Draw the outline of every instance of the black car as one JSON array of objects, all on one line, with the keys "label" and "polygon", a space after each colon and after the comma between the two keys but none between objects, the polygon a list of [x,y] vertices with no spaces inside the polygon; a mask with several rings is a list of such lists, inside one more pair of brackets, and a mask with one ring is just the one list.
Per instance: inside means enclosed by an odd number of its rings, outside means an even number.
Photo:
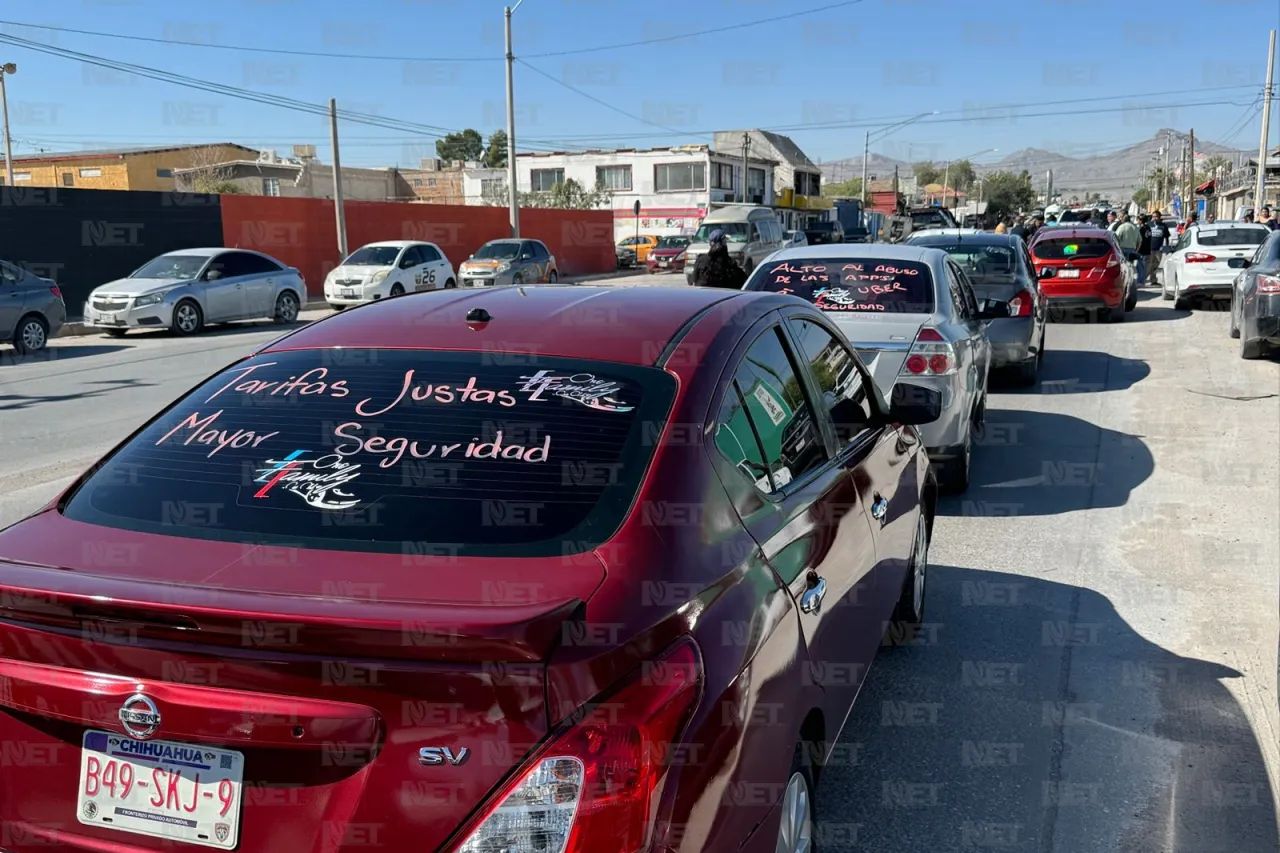
[{"label": "black car", "polygon": [[60,289],[53,280],[37,276],[18,265],[0,261],[0,343],[9,343],[21,354],[38,352],[46,347],[50,339],[57,336],[67,319],[66,307]]},{"label": "black car", "polygon": [[1273,348],[1280,347],[1280,231],[1273,231],[1258,248],[1252,258],[1231,258],[1228,262],[1229,267],[1243,270],[1233,282],[1230,305],[1230,336],[1240,340],[1239,355],[1245,359],[1258,359],[1269,355]]},{"label": "black car", "polygon": [[810,246],[824,244],[845,243],[845,232],[843,226],[837,221],[824,221],[809,224],[803,229]]}]

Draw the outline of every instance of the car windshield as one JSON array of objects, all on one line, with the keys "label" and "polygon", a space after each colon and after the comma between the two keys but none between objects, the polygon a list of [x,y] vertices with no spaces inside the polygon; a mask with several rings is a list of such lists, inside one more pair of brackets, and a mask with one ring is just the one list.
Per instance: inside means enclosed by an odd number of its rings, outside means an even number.
[{"label": "car windshield", "polygon": [[344,261],[344,265],[389,266],[393,265],[401,250],[400,247],[390,246],[364,246],[353,253]]},{"label": "car windshield", "polygon": [[1113,250],[1109,240],[1097,237],[1064,237],[1038,241],[1032,250],[1037,259],[1048,260],[1096,259],[1104,257]]},{"label": "car windshield", "polygon": [[678,249],[686,247],[690,241],[688,237],[678,236],[665,236],[659,240],[657,248],[664,249]]},{"label": "car windshield", "polygon": [[1014,251],[1010,247],[1001,245],[982,245],[971,242],[967,243],[943,244],[931,241],[924,245],[946,251],[952,258],[970,277],[976,283],[1012,283],[1020,270]]},{"label": "car windshield", "polygon": [[191,279],[195,278],[208,260],[209,256],[165,255],[152,260],[132,274],[129,278],[150,279]]},{"label": "car windshield", "polygon": [[476,259],[494,259],[509,260],[514,258],[519,254],[520,243],[512,241],[495,241],[484,245],[471,256]]},{"label": "car windshield", "polygon": [[1197,238],[1197,244],[1206,246],[1260,245],[1271,232],[1264,227],[1257,228],[1228,228],[1208,230],[1200,229]]},{"label": "car windshield", "polygon": [[717,230],[721,231],[725,234],[727,242],[746,243],[749,233],[748,223],[738,222],[726,222],[724,223],[706,223],[700,226],[692,240],[695,243],[704,243],[709,242],[710,235]]},{"label": "car windshield", "polygon": [[767,291],[794,295],[810,302],[822,311],[835,313],[854,312],[932,313],[935,307],[933,278],[929,266],[914,262],[867,257],[863,258],[808,258],[774,262],[758,267],[745,286],[745,290]]},{"label": "car windshield", "polygon": [[[590,550],[612,536],[630,510],[675,393],[675,381],[659,369],[593,361],[544,358],[495,359],[492,353],[365,349],[268,352],[241,361],[204,383],[125,442],[76,488],[62,510],[68,518],[108,527],[179,537],[351,551],[517,556],[545,556]],[[204,507],[197,516],[181,510]]]}]

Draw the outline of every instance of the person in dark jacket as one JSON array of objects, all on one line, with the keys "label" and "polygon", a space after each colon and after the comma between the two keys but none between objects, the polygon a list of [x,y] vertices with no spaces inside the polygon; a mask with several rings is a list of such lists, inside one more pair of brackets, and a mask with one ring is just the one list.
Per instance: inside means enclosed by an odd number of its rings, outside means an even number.
[{"label": "person in dark jacket", "polygon": [[697,259],[693,275],[693,285],[697,286],[730,289],[741,289],[747,278],[745,271],[729,256],[726,238],[722,231],[714,230],[709,237],[709,251]]},{"label": "person in dark jacket", "polygon": [[1148,276],[1147,283],[1153,286],[1157,285],[1157,272],[1161,264],[1163,249],[1168,245],[1170,237],[1169,229],[1158,212],[1150,218],[1151,220],[1147,232],[1147,238],[1149,245],[1149,251],[1146,264]]},{"label": "person in dark jacket", "polygon": [[1148,259],[1151,253],[1152,239],[1152,228],[1151,217],[1145,213],[1139,215],[1139,240],[1138,255],[1135,261],[1136,265],[1137,281],[1140,286],[1146,280]]}]

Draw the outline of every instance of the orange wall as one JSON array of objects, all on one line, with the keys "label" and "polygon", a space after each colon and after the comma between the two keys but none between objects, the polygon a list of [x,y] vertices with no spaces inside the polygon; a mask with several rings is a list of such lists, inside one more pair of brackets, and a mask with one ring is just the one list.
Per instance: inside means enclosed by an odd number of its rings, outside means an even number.
[{"label": "orange wall", "polygon": [[[339,262],[333,204],[323,199],[228,195],[221,196],[224,237],[227,246],[258,250],[302,271],[312,297],[319,295],[325,275]],[[348,201],[344,206],[349,250],[353,250],[366,243],[384,240],[410,239],[434,242],[456,267],[486,241],[510,236],[507,208],[492,207]],[[521,209],[521,235],[542,240],[557,259],[562,276],[601,274],[616,269],[612,211]]]}]

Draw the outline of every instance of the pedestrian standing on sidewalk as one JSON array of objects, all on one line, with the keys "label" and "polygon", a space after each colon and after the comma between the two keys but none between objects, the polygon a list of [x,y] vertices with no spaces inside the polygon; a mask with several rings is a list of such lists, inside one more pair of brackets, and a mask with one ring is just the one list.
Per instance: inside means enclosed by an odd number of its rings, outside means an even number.
[{"label": "pedestrian standing on sidewalk", "polygon": [[1002,219],[997,225],[995,229],[995,233],[1000,234],[1008,234],[1008,228],[1004,219]]},{"label": "pedestrian standing on sidewalk", "polygon": [[1010,229],[1009,233],[1022,239],[1024,243],[1028,243],[1029,229],[1021,219],[1019,222]]},{"label": "pedestrian standing on sidewalk", "polygon": [[1137,282],[1140,284],[1146,280],[1146,265],[1151,252],[1152,239],[1151,228],[1151,217],[1146,214],[1141,214],[1139,219],[1140,223],[1139,232],[1140,237],[1138,249],[1138,257],[1136,262]]}]

